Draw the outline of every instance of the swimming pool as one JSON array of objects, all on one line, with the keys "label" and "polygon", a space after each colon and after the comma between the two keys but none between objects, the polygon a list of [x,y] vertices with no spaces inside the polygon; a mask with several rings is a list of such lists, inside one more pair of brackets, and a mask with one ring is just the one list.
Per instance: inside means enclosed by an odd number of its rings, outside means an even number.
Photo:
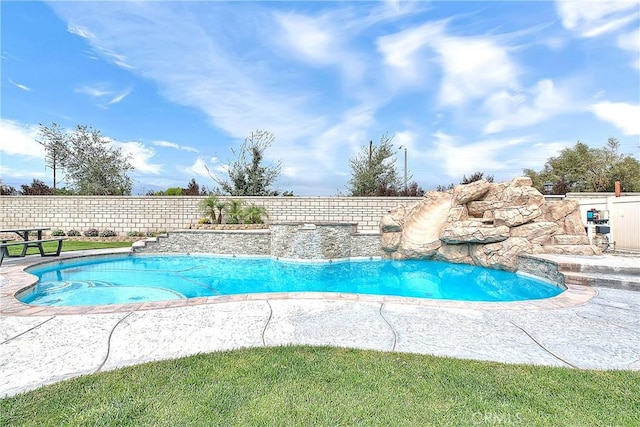
[{"label": "swimming pool", "polygon": [[19,297],[22,302],[35,305],[64,306],[106,305],[252,293],[297,292],[328,292],[366,294],[467,301],[518,301],[554,297],[565,290],[553,284],[527,276],[470,265],[431,261],[356,260],[335,262],[310,263],[281,261],[271,258],[243,258],[200,255],[127,255],[121,256],[79,258],[28,268],[28,272],[40,278],[34,289]]}]

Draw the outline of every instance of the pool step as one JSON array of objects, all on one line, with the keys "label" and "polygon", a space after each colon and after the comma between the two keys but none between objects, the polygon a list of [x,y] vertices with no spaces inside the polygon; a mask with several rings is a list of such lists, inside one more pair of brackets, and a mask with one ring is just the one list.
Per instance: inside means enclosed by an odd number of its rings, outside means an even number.
[{"label": "pool step", "polygon": [[615,274],[587,273],[569,272],[562,272],[565,278],[565,284],[573,284],[596,287],[602,287],[626,290],[640,291],[640,277],[637,275]]},{"label": "pool step", "polygon": [[615,265],[613,262],[596,263],[580,263],[562,262],[558,264],[559,271],[564,275],[566,284],[574,284],[598,287],[602,287],[640,291],[640,263],[638,266],[622,265]]}]

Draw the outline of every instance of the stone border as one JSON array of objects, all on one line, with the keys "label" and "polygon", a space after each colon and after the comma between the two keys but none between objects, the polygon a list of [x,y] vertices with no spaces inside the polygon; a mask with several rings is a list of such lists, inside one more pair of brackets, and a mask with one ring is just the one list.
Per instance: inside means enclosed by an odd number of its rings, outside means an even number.
[{"label": "stone border", "polygon": [[[30,305],[20,302],[15,296],[28,291],[37,283],[37,277],[23,270],[28,267],[57,261],[42,261],[37,257],[32,261],[28,261],[19,265],[2,267],[4,279],[0,284],[0,315],[9,316],[38,316],[118,313],[209,304],[258,300],[279,300],[284,299],[352,301],[407,304],[442,308],[496,310],[551,310],[582,305],[586,303],[597,294],[596,290],[589,286],[574,284],[565,284],[566,290],[557,296],[545,299],[508,302],[479,302],[446,300],[344,293],[310,292],[266,293],[232,295],[140,303],[105,305],[99,306],[55,307]],[[122,255],[127,252],[115,252],[109,251],[100,254],[69,256],[63,259]],[[552,269],[558,264],[550,260],[542,260]]]}]

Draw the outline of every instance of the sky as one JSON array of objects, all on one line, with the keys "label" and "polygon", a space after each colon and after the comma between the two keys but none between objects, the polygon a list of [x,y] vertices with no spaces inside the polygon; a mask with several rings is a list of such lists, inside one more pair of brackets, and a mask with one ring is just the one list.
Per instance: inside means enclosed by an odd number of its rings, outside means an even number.
[{"label": "sky", "polygon": [[70,131],[80,124],[98,129],[112,144],[131,156],[134,195],[188,185],[191,178],[211,189],[226,176],[226,169],[245,138],[255,129],[273,132],[276,140],[265,154],[267,164],[282,163],[281,174],[274,187],[300,195],[345,195],[351,174],[349,163],[372,140],[377,143],[384,135],[393,136],[398,172],[403,177],[405,148],[409,177],[426,190],[453,183],[479,170],[501,182],[521,175],[524,168],[540,171],[547,159],[581,141],[593,147],[603,147],[610,136],[620,140],[620,152],[640,158],[640,1],[496,1],[321,1],[223,2],[219,1],[51,2],[0,1],[1,36],[0,175],[3,184],[19,188],[37,178],[52,186],[52,170],[45,167],[44,150],[37,141],[39,126],[55,123]]}]

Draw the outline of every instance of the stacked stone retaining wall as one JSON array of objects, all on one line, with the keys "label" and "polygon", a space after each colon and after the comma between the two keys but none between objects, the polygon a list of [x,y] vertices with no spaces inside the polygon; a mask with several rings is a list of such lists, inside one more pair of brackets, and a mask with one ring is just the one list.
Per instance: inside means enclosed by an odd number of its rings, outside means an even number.
[{"label": "stacked stone retaining wall", "polygon": [[[133,251],[139,253],[186,253],[191,254],[202,253],[238,256],[271,256],[276,258],[310,260],[321,260],[377,257],[381,256],[380,233],[353,233],[354,225],[336,224],[325,224],[312,228],[305,224],[280,224],[264,230],[181,230],[170,232],[164,235],[137,242],[133,245]],[[297,241],[315,241],[315,244],[296,244]]]}]

